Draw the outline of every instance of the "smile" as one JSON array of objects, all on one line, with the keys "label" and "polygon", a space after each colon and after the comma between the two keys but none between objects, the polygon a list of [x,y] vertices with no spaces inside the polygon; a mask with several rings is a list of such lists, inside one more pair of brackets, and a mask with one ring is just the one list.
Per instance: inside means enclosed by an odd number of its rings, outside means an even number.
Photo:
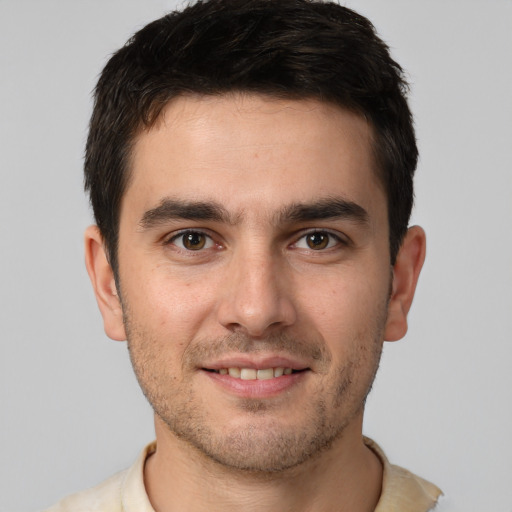
[{"label": "smile", "polygon": [[216,373],[223,375],[228,375],[234,378],[244,380],[267,380],[285,375],[290,375],[295,371],[290,368],[279,367],[262,369],[232,367],[228,368],[222,368],[218,370],[212,370]]},{"label": "smile", "polygon": [[218,386],[229,393],[239,397],[263,399],[274,397],[297,386],[306,379],[311,369],[305,364],[282,357],[273,357],[266,360],[254,361],[242,361],[238,358],[234,358],[228,362],[227,360],[202,367],[202,373],[214,382]]}]

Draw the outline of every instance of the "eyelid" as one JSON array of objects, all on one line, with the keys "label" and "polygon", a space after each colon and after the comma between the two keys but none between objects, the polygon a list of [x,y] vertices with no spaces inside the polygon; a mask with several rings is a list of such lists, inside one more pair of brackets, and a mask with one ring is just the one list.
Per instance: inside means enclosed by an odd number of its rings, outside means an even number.
[{"label": "eyelid", "polygon": [[[184,228],[174,232],[164,238],[163,243],[165,245],[172,245],[179,250],[184,252],[191,253],[197,252],[198,253],[211,248],[215,245],[219,247],[222,246],[214,240],[214,236],[206,230],[198,228],[199,229],[191,228]],[[174,243],[179,238],[192,233],[203,235],[211,241],[211,245],[208,247],[204,247],[196,251],[191,250],[184,247],[180,247]]]},{"label": "eyelid", "polygon": [[[350,244],[350,240],[347,236],[342,233],[328,229],[324,228],[314,228],[310,229],[301,230],[297,235],[294,242],[290,245],[293,247],[296,247],[300,240],[304,239],[307,236],[312,234],[319,233],[325,234],[335,239],[337,243],[335,245],[318,251],[319,252],[325,251],[333,248],[338,245],[347,246]],[[308,250],[314,251],[314,249],[308,248]]]},{"label": "eyelid", "polygon": [[[295,241],[290,245],[293,247],[297,246],[298,242],[307,236],[316,233],[322,233],[327,235],[336,240],[337,244],[348,246],[351,242],[349,238],[342,233],[326,228],[308,228],[301,230],[295,234],[294,239]],[[195,233],[200,234],[206,237],[215,245],[220,248],[223,247],[221,243],[215,240],[215,236],[208,230],[199,228],[184,228],[167,235],[163,240],[163,245],[174,245],[177,249],[189,252],[195,252],[184,248],[182,248],[172,243],[178,238],[190,233]],[[202,252],[200,250],[196,252]]]}]

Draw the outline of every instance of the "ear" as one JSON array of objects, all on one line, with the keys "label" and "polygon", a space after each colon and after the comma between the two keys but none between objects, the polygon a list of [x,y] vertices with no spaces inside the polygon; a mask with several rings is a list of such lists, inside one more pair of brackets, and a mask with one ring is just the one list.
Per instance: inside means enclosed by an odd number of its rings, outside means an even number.
[{"label": "ear", "polygon": [[118,295],[113,272],[106,254],[102,236],[97,226],[91,226],[86,229],[84,238],[85,244],[85,256],[86,266],[95,294],[98,305],[103,318],[105,333],[112,339],[118,341],[124,341],[126,338],[123,321],[123,317],[121,303]]},{"label": "ear", "polygon": [[392,292],[388,308],[388,317],[384,337],[386,341],[396,341],[402,338],[407,333],[407,315],[412,303],[418,279],[425,258],[426,248],[426,238],[425,233],[421,227],[417,226],[409,228],[400,249],[395,263],[393,267],[393,275]]}]

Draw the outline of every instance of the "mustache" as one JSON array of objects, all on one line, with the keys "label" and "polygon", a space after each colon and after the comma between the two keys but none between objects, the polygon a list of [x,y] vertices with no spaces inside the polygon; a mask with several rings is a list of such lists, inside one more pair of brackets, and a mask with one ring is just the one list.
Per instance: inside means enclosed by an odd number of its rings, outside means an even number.
[{"label": "mustache", "polygon": [[323,365],[328,365],[332,358],[324,343],[321,339],[313,337],[309,339],[302,337],[297,337],[282,333],[271,334],[263,338],[253,338],[243,332],[235,332],[216,339],[199,339],[189,344],[183,353],[182,362],[185,367],[194,367],[200,365],[202,361],[218,359],[225,355],[234,353],[247,354],[255,354],[263,352],[269,352],[314,361]]}]

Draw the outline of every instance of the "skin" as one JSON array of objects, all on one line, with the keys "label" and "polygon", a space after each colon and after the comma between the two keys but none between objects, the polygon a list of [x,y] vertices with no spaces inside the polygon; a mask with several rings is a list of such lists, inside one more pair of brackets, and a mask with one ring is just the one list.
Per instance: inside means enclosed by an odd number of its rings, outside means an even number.
[{"label": "skin", "polygon": [[[100,233],[94,225],[86,232],[86,262],[109,337],[127,341],[136,375],[154,410],[158,450],[145,464],[145,485],[156,512],[180,510],[250,510],[267,506],[272,509],[302,511],[373,510],[380,494],[382,469],[377,458],[362,442],[363,405],[377,371],[383,340],[399,340],[407,330],[406,319],[425,254],[425,236],[420,227],[410,228],[393,268],[390,263],[386,196],[374,169],[371,128],[363,118],[334,106],[312,100],[283,100],[254,95],[226,95],[215,97],[182,97],[169,103],[155,127],[138,134],[132,158],[132,177],[122,202],[119,238],[119,291],[106,257]],[[289,376],[250,383],[214,372],[229,365],[259,369],[287,365],[299,371]]]}]

